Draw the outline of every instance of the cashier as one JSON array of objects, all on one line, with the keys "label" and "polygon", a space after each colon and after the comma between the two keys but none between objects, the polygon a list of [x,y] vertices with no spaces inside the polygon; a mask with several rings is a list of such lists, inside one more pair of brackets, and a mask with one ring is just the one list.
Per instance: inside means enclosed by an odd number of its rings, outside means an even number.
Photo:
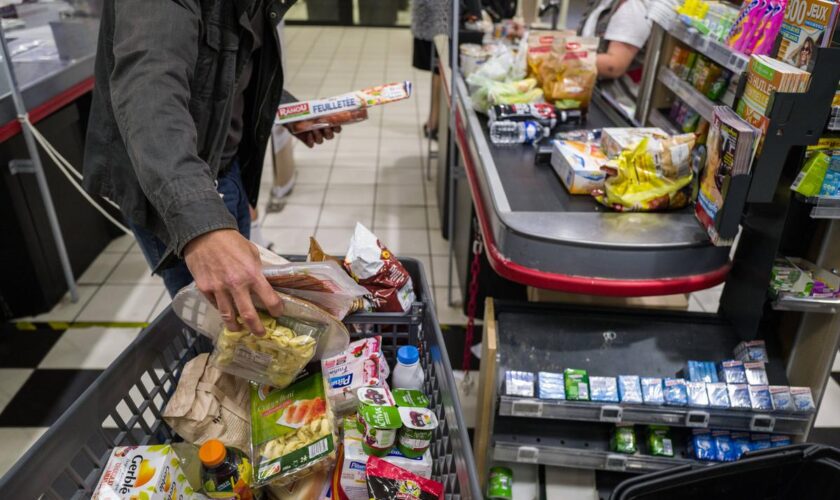
[{"label": "cashier", "polygon": [[[199,290],[217,306],[228,328],[240,330],[236,318],[241,317],[252,332],[264,333],[251,298],[256,296],[272,314],[280,314],[281,303],[262,274],[258,250],[248,241],[250,226],[249,206],[256,204],[265,152],[275,114],[283,92],[283,75],[277,26],[295,0],[104,0],[95,69],[95,80],[86,145],[84,169],[86,190],[117,202],[152,270],[162,276],[170,295],[194,280]],[[332,137],[337,130],[330,129],[298,137],[310,147]]]},{"label": "cashier", "polygon": [[596,60],[599,77],[613,79],[623,76],[635,66],[634,62],[645,44],[651,32],[652,22],[646,17],[649,10],[649,0],[594,0],[585,14],[579,31],[582,36],[599,36],[603,42]]}]

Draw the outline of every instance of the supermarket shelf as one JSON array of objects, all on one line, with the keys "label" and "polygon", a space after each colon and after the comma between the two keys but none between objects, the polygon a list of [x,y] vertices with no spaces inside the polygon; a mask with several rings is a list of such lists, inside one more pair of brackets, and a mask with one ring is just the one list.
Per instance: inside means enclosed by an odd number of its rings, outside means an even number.
[{"label": "supermarket shelf", "polygon": [[649,119],[651,126],[660,128],[668,133],[673,135],[682,133],[663,112],[657,109],[652,109],[650,113]]},{"label": "supermarket shelf", "polygon": [[658,74],[658,80],[666,87],[673,91],[682,100],[700,114],[701,117],[710,122],[712,121],[713,108],[717,105],[702,94],[687,82],[681,79],[672,71],[667,66],[662,66]]},{"label": "supermarket shelf", "polygon": [[772,309],[779,311],[811,312],[815,313],[836,314],[840,311],[840,299],[826,299],[810,297],[799,297],[783,294],[772,301]]},{"label": "supermarket shelf", "polygon": [[811,212],[811,217],[815,219],[840,219],[840,199],[834,198],[811,197],[807,198],[797,196],[804,202],[813,205]]},{"label": "supermarket shelf", "polygon": [[739,75],[744,72],[747,68],[749,57],[730,48],[726,45],[718,41],[705,36],[695,29],[687,26],[681,22],[676,22],[670,27],[662,26],[669,34],[683,42],[691,48],[708,57],[715,62],[733,72],[734,74]]},{"label": "supermarket shelf", "polygon": [[681,427],[706,428],[801,435],[806,434],[812,415],[773,412],[761,413],[747,411],[631,405],[570,401],[549,401],[532,398],[501,396],[499,404],[499,414],[503,416],[599,422],[645,424],[658,424]]}]

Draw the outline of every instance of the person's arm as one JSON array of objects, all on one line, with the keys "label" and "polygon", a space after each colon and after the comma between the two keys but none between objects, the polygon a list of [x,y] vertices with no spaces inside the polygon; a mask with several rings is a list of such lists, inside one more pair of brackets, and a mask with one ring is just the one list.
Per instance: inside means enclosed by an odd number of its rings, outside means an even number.
[{"label": "person's arm", "polygon": [[217,192],[210,168],[197,154],[197,131],[189,110],[190,86],[197,58],[201,10],[198,0],[120,0],[115,3],[115,19],[113,53],[115,64],[110,77],[111,95],[115,117],[134,169],[144,193],[165,223],[176,255],[183,255],[199,289],[218,307],[228,327],[238,331],[237,314],[257,335],[264,332],[249,294],[254,291],[271,313],[279,313],[281,303],[262,274],[257,250],[237,230],[237,224]]},{"label": "person's arm", "polygon": [[608,45],[607,52],[598,54],[596,62],[599,77],[614,79],[623,76],[639,51],[639,48],[630,44],[618,41],[610,41]]}]

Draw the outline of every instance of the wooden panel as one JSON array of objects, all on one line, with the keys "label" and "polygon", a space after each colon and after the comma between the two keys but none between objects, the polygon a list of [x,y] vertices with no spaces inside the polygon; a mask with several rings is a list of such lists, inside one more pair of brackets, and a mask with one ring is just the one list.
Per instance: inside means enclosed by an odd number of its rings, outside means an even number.
[{"label": "wooden panel", "polygon": [[479,379],[479,392],[477,398],[477,408],[476,425],[474,433],[474,453],[479,479],[479,483],[483,488],[486,483],[489,464],[494,419],[496,408],[496,394],[497,336],[496,323],[493,299],[488,296],[485,301],[482,352]]}]

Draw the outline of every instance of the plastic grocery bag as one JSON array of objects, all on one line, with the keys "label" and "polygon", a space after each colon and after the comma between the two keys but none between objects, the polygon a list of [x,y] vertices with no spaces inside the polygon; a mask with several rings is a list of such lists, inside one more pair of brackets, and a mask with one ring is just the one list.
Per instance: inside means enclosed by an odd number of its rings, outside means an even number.
[{"label": "plastic grocery bag", "polygon": [[364,306],[363,297],[369,292],[358,284],[334,261],[292,263],[264,268],[263,273],[271,285],[277,290],[309,301],[321,307],[341,320],[350,312],[361,310]]},{"label": "plastic grocery bag", "polygon": [[481,78],[473,74],[467,80],[475,89],[471,95],[472,104],[475,110],[485,114],[493,106],[501,104],[529,104],[544,101],[542,89],[536,88],[537,80],[532,78],[510,82],[499,82]]},{"label": "plastic grocery bag", "polygon": [[662,174],[656,160],[657,156],[650,151],[648,145],[650,138],[645,138],[632,150],[626,150],[622,152],[617,161],[614,175],[609,176],[605,182],[604,189],[593,191],[593,195],[600,203],[617,211],[653,211],[683,208],[691,201],[691,183],[694,177],[693,172],[690,168],[684,170],[675,178],[669,178]]},{"label": "plastic grocery bag", "polygon": [[597,55],[598,39],[594,37],[570,37],[556,40],[551,52],[539,68],[539,76],[546,100],[561,108],[584,109],[588,108],[592,93],[597,77],[596,59]]},{"label": "plastic grocery bag", "polygon": [[[194,284],[183,289],[173,298],[172,307],[176,314],[187,324],[215,342],[210,362],[224,372],[250,380],[283,388],[291,383],[309,362],[333,356],[345,350],[349,344],[349,334],[345,326],[332,315],[307,301],[277,292],[283,304],[283,314],[276,319],[261,313],[261,319],[267,333],[262,337],[255,336],[243,325],[241,331],[233,332],[226,328],[219,313],[198,290]],[[263,309],[262,304],[255,300],[256,307]]]}]

